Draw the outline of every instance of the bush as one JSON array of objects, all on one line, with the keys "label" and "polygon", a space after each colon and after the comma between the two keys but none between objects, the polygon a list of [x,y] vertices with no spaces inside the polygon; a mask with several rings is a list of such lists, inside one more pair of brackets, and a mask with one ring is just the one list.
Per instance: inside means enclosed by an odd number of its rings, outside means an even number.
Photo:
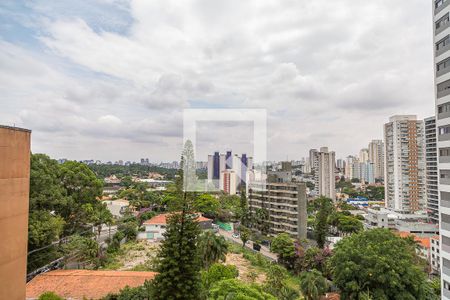
[{"label": "bush", "polygon": [[63,300],[65,299],[61,297],[54,293],[49,291],[44,293],[39,296],[38,300]]}]

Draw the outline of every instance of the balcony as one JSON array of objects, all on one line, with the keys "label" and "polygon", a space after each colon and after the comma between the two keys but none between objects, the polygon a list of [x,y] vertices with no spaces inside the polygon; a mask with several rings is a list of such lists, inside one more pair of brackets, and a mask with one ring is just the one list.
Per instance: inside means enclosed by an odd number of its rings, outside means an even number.
[{"label": "balcony", "polygon": [[447,0],[443,2],[439,7],[435,8],[434,14],[436,15],[440,12],[442,11],[449,5],[450,1]]},{"label": "balcony", "polygon": [[449,28],[450,24],[448,21],[447,22],[443,24],[438,28],[435,31],[435,35],[438,35],[439,34],[448,28]]},{"label": "balcony", "polygon": [[450,139],[450,133],[447,133],[443,134],[439,134],[438,136],[438,140],[441,141],[449,141]]},{"label": "balcony", "polygon": [[450,163],[450,156],[440,156],[439,159],[439,163]]},{"label": "balcony", "polygon": [[438,118],[439,120],[442,119],[450,117],[450,111],[445,111],[447,112],[438,113]]},{"label": "balcony", "polygon": [[436,77],[439,77],[450,72],[450,66],[448,66],[449,62],[446,61],[446,62],[442,64],[443,63],[438,64],[439,68],[439,71],[436,71]]},{"label": "balcony", "polygon": [[440,56],[441,55],[450,49],[450,44],[446,44],[446,45],[441,47],[437,50],[435,51],[436,53],[435,52],[436,57]]}]

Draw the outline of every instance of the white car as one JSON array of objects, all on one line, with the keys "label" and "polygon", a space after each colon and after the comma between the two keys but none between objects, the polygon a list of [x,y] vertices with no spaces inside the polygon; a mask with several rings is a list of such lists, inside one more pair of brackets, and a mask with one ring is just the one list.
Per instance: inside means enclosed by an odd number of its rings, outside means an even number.
[{"label": "white car", "polygon": [[233,232],[232,237],[237,239],[238,238],[241,236],[237,233],[234,233]]}]

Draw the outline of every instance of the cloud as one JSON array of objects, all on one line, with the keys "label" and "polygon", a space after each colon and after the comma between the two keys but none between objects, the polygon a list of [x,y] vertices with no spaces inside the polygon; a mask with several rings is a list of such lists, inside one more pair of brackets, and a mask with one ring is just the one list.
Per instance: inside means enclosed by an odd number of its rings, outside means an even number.
[{"label": "cloud", "polygon": [[0,45],[0,90],[9,104],[0,117],[29,126],[37,132],[54,137],[55,152],[47,142],[42,149],[58,156],[79,156],[56,144],[65,142],[61,137],[65,132],[76,135],[81,144],[91,143],[93,139],[116,141],[129,150],[102,152],[92,149],[92,157],[118,159],[124,154],[136,159],[143,152],[132,147],[149,140],[146,150],[158,159],[177,160],[182,131],[181,116],[183,108],[194,107],[267,108],[269,116],[269,159],[298,158],[306,155],[309,148],[328,146],[341,157],[356,153],[372,139],[381,137],[383,124],[391,114],[414,113],[425,118],[434,112],[432,49],[431,5],[421,0],[399,1],[383,0],[359,3],[350,0],[286,1],[216,1],[198,0],[176,1],[107,1],[103,0],[77,4],[63,2],[55,7],[36,4],[28,5],[33,22],[29,25],[39,44],[29,48],[14,41],[3,41]]}]

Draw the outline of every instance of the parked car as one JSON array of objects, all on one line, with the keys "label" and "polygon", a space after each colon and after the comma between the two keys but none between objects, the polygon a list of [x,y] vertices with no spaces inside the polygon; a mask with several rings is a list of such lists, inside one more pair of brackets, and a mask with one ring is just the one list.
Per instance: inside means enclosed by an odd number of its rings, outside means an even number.
[{"label": "parked car", "polygon": [[256,243],[253,243],[253,250],[258,251],[260,251],[261,247],[261,245]]},{"label": "parked car", "polygon": [[240,237],[239,233],[234,233],[233,232],[232,237],[237,239],[238,238]]}]

